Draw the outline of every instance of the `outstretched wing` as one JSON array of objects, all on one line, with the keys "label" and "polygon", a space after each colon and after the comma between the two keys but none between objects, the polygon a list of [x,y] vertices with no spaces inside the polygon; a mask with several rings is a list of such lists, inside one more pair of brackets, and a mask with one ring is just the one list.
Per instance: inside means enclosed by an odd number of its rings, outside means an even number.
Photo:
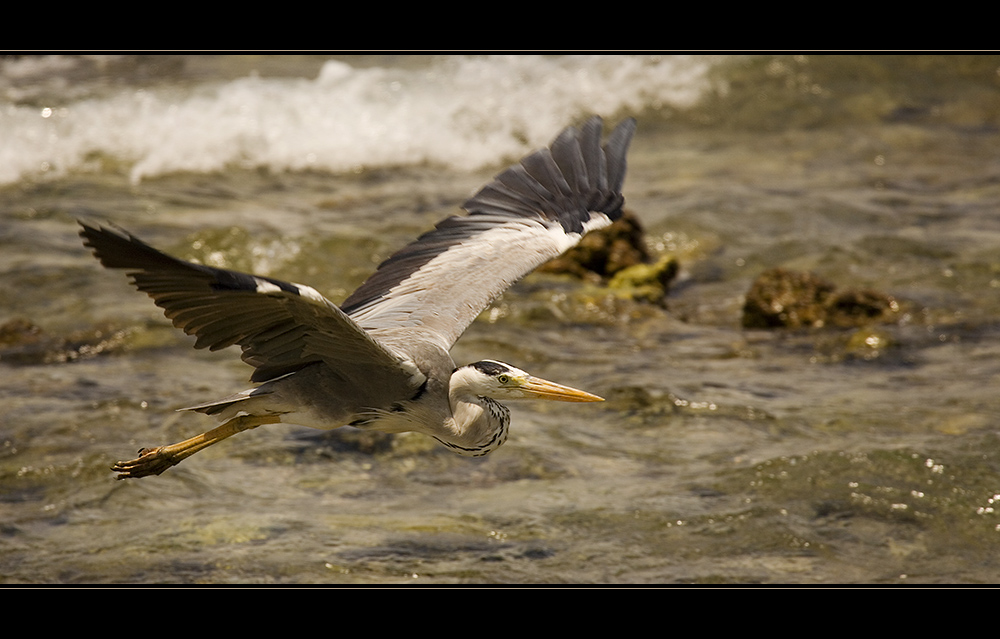
[{"label": "outstretched wing", "polygon": [[382,386],[389,395],[410,393],[424,382],[424,377],[406,357],[377,342],[336,306],[312,288],[279,280],[196,264],[178,259],[156,250],[124,230],[91,226],[81,221],[80,235],[105,267],[126,269],[136,287],[149,295],[176,327],[197,338],[195,347],[216,350],[237,344],[243,348],[242,359],[256,368],[251,378],[255,382],[268,381],[318,362],[327,363],[333,372]]},{"label": "outstretched wing", "polygon": [[620,217],[624,199],[621,192],[626,170],[626,154],[637,123],[632,118],[621,122],[610,135],[606,146],[601,147],[602,120],[593,116],[579,129],[569,127],[559,134],[550,147],[533,153],[499,175],[463,205],[470,215],[450,217],[382,263],[374,274],[341,304],[344,312],[376,338],[389,344],[419,336],[448,350],[480,312],[513,283],[543,263],[575,245],[588,231],[607,226]]}]

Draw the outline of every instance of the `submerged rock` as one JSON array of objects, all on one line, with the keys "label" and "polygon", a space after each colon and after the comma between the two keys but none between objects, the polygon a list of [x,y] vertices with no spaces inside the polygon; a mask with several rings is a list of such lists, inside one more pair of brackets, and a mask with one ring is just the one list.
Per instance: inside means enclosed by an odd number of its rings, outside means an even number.
[{"label": "submerged rock", "polygon": [[127,331],[107,328],[94,328],[87,331],[78,331],[65,336],[55,336],[47,334],[38,326],[29,320],[17,317],[0,325],[0,362],[18,365],[30,365],[66,362],[119,350],[126,341]]},{"label": "submerged rock", "polygon": [[862,327],[851,333],[847,338],[843,351],[845,359],[859,359],[870,361],[882,357],[891,350],[899,347],[899,342],[894,336],[886,332],[870,327]]},{"label": "submerged rock", "polygon": [[41,339],[41,328],[28,320],[21,318],[16,318],[0,325],[0,348],[5,348],[12,346],[34,343]]},{"label": "submerged rock", "polygon": [[761,274],[753,284],[747,295],[743,310],[742,325],[746,328],[793,328],[830,326],[843,327],[855,327],[877,322],[891,321],[898,309],[898,304],[891,296],[872,290],[846,289],[838,290],[834,284],[811,273],[775,268]]}]

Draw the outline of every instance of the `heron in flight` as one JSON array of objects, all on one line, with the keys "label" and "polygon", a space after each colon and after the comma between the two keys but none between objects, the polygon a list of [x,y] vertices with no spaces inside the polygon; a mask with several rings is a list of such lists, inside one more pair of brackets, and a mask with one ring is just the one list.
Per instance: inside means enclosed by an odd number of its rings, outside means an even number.
[{"label": "heron in flight", "polygon": [[176,444],[140,450],[138,458],[114,464],[119,479],[157,475],[216,442],[261,425],[283,422],[323,429],[351,426],[391,433],[413,431],[426,434],[460,455],[482,457],[503,444],[508,436],[509,410],[496,400],[539,399],[575,402],[603,401],[598,396],[532,376],[509,364],[489,359],[457,367],[448,351],[480,312],[523,275],[578,243],[585,233],[609,225],[622,215],[626,154],[637,124],[631,118],[620,123],[601,146],[602,120],[593,116],[579,128],[565,128],[547,148],[534,152],[501,173],[462,206],[469,215],[449,217],[383,262],[339,307],[309,286],[182,261],[155,249],[124,230],[80,223],[84,243],[105,267],[125,269],[136,287],[149,295],[176,327],[196,337],[195,348],[221,349],[236,344],[242,348],[242,359],[255,369],[250,380],[260,385],[225,398],[185,408],[218,418],[221,426]]}]

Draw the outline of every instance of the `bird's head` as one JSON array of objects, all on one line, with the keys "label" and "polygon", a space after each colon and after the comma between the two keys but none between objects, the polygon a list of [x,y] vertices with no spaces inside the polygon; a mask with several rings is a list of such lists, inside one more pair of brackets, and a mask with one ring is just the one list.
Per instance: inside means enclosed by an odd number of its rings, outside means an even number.
[{"label": "bird's head", "polygon": [[492,360],[483,360],[456,369],[451,378],[452,389],[460,388],[475,395],[497,399],[537,399],[574,402],[588,402],[605,401],[601,397],[576,389],[539,378],[508,364]]}]

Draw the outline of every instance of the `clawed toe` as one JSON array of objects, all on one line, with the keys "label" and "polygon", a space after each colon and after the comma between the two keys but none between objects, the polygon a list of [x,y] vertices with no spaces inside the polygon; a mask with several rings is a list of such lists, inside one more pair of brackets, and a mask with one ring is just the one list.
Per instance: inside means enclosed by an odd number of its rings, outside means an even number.
[{"label": "clawed toe", "polygon": [[224,439],[243,431],[255,428],[261,425],[280,422],[280,415],[238,415],[212,430],[175,444],[148,449],[139,449],[137,458],[129,461],[119,461],[110,468],[118,474],[117,479],[136,478],[160,474],[194,454]]},{"label": "clawed toe", "polygon": [[144,448],[138,451],[139,457],[129,461],[119,461],[111,467],[112,471],[119,473],[117,477],[118,480],[158,475],[179,462],[171,456],[163,453],[160,447],[150,449]]}]

